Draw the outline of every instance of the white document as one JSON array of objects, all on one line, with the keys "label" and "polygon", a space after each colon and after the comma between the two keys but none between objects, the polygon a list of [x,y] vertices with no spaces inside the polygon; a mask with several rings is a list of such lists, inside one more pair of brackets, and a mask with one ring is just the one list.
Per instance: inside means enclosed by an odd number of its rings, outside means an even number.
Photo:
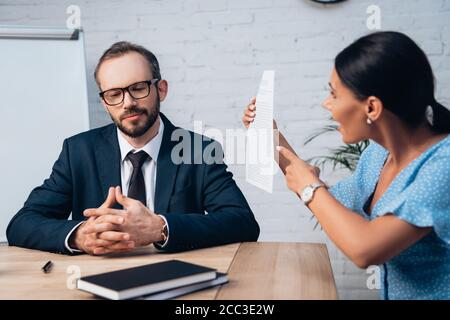
[{"label": "white document", "polygon": [[251,184],[260,188],[270,193],[273,191],[273,177],[275,173],[274,158],[273,121],[274,87],[274,80],[275,72],[272,70],[264,71],[256,99],[256,116],[254,121],[248,128],[246,138],[246,181]]}]

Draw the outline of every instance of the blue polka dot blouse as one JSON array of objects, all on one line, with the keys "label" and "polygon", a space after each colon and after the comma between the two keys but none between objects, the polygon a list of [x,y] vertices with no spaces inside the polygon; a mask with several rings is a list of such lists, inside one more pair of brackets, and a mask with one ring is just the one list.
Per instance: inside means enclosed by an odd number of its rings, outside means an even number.
[{"label": "blue polka dot blouse", "polygon": [[366,214],[364,208],[374,191],[386,159],[388,155],[388,151],[378,144],[372,141],[362,154],[355,172],[350,176],[333,186],[330,190],[334,197],[344,205],[370,221],[386,214],[391,214],[415,226],[422,227],[433,227],[432,232],[390,260],[381,265],[381,283],[380,298],[385,299],[450,299],[450,135],[431,147],[414,160],[397,175],[381,198],[377,201],[370,215]]}]

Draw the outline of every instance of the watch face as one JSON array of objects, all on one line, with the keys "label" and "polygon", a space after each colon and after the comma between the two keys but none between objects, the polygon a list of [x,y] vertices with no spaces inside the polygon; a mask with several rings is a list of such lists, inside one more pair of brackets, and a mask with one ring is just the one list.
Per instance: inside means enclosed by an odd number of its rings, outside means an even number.
[{"label": "watch face", "polygon": [[306,202],[307,201],[308,201],[312,198],[313,194],[313,189],[309,186],[307,187],[303,190],[303,191],[301,195],[302,200]]}]

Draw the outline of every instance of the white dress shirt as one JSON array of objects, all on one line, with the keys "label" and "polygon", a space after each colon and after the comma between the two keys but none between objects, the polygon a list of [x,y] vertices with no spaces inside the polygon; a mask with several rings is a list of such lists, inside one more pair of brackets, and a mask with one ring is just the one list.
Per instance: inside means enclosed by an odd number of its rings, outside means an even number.
[{"label": "white dress shirt", "polygon": [[[142,170],[144,178],[146,193],[146,206],[152,211],[154,211],[154,204],[157,164],[157,160],[162,141],[164,126],[163,122],[160,117],[158,117],[159,123],[159,129],[157,135],[152,138],[148,143],[141,148],[135,148],[126,140],[122,132],[118,128],[117,131],[118,141],[120,150],[121,158],[120,166],[121,170],[121,187],[123,195],[128,195],[128,190],[133,168],[131,161],[125,158],[130,151],[134,153],[141,151],[145,151],[150,157],[142,164]],[[70,231],[65,240],[65,247],[71,252],[80,252],[80,251],[69,247],[68,242],[69,237],[82,222],[80,222]],[[164,220],[167,226],[168,231],[169,231],[166,218],[164,216],[160,215]],[[168,237],[165,242],[160,247],[164,247],[168,241]]]}]

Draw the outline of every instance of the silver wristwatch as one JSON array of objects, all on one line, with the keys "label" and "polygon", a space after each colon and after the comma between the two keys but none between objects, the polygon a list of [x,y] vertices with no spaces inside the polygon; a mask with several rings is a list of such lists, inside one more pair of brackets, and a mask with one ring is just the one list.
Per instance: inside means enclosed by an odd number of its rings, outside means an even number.
[{"label": "silver wristwatch", "polygon": [[301,192],[299,195],[299,196],[301,199],[305,204],[306,206],[312,200],[315,192],[318,188],[323,187],[328,187],[323,183],[313,183],[315,184],[310,184],[305,187]]}]

